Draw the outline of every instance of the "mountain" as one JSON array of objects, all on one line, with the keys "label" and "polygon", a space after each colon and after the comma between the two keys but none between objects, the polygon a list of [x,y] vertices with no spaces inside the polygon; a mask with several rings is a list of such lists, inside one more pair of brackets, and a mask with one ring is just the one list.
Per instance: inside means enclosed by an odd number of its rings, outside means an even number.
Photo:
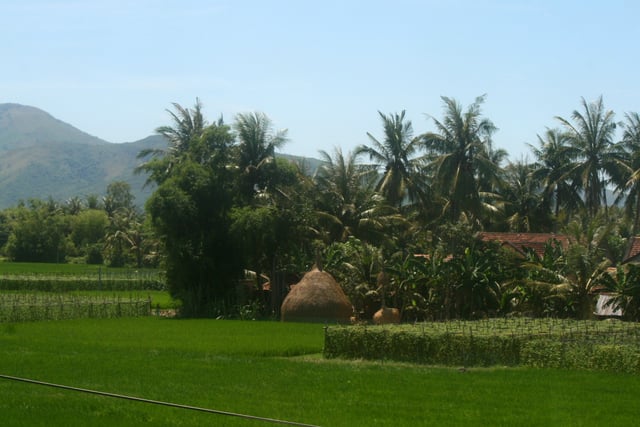
[{"label": "mountain", "polygon": [[[90,194],[104,195],[109,184],[114,181],[125,181],[129,183],[137,205],[141,207],[154,190],[153,186],[144,186],[146,174],[135,175],[133,171],[141,162],[137,157],[138,153],[147,148],[166,148],[166,141],[158,134],[138,141],[127,143],[111,143],[86,133],[34,107],[8,103],[0,105],[0,209],[13,206],[22,200],[51,198],[60,202],[75,196],[82,198]],[[277,154],[300,165],[305,173],[312,175],[320,164],[320,160],[282,154]]]},{"label": "mountain", "polygon": [[90,194],[103,195],[109,183],[118,180],[129,182],[137,204],[141,207],[154,189],[144,186],[146,176],[133,174],[133,170],[141,162],[135,157],[142,149],[167,146],[161,136],[152,136],[136,142],[117,144],[106,142],[57,119],[37,108],[15,104],[0,104],[0,209],[12,206],[21,200],[27,201],[31,198],[63,200],[76,196],[83,197]]},{"label": "mountain", "polygon": [[47,113],[37,108],[16,104],[0,104],[0,152],[52,143],[64,143],[86,145],[103,145],[109,143],[105,141],[81,131],[53,117]]}]

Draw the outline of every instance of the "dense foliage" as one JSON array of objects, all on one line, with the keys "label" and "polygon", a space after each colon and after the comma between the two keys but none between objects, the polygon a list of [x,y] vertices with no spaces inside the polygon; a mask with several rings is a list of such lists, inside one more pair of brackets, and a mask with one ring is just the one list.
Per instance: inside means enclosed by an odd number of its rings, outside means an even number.
[{"label": "dense foliage", "polygon": [[[245,305],[266,316],[276,315],[287,288],[321,256],[327,270],[337,277],[353,303],[356,317],[366,321],[385,302],[400,309],[404,320],[472,319],[512,314],[582,318],[592,317],[596,295],[605,290],[612,296],[611,306],[624,309],[626,319],[639,319],[638,273],[626,262],[624,252],[639,229],[640,123],[637,113],[626,113],[624,122],[617,122],[600,97],[594,102],[585,102],[567,118],[556,117],[558,126],[549,128],[531,148],[534,161],[507,162],[507,152],[493,146],[492,136],[499,128],[482,114],[483,96],[466,108],[451,98],[443,97],[443,118],[430,117],[435,129],[416,136],[404,113],[380,114],[381,132],[367,133],[370,142],[347,154],[337,147],[331,154],[321,151],[322,163],[315,172],[303,173],[304,167],[274,155],[287,141],[287,130],[274,130],[271,120],[263,113],[239,113],[229,126],[221,119],[209,124],[199,99],[192,109],[175,104],[169,113],[172,123],[156,130],[167,140],[167,148],[142,151],[139,169],[156,188],[143,213],[136,210],[128,187],[119,181],[110,185],[104,198],[71,199],[65,202],[31,200],[0,213],[0,242],[7,257],[17,261],[78,261],[119,265],[162,265],[165,269],[172,294],[183,302],[183,316],[225,316]],[[476,238],[481,231],[544,232],[565,236],[568,245],[549,240],[545,254],[526,248],[508,248]],[[390,280],[383,288],[376,279],[383,271]]]}]

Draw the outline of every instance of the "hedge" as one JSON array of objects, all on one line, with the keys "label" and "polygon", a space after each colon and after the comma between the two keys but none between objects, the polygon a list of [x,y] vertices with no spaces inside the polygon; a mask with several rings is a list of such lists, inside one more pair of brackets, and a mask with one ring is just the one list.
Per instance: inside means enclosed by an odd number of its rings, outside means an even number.
[{"label": "hedge", "polygon": [[558,320],[526,321],[505,321],[501,319],[496,321],[438,323],[394,326],[334,326],[325,328],[324,357],[337,358],[398,361],[431,365],[460,366],[526,366],[534,367],[603,370],[634,373],[640,373],[640,328],[638,324],[618,322],[579,322]]}]

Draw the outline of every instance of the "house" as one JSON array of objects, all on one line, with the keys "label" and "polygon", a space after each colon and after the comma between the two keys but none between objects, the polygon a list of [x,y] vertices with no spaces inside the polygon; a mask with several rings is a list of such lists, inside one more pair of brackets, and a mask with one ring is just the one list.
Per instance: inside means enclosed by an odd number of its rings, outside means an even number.
[{"label": "house", "polygon": [[625,254],[622,261],[622,264],[631,263],[640,263],[640,237],[630,237]]},{"label": "house", "polygon": [[539,257],[543,257],[547,243],[556,241],[561,245],[563,249],[567,249],[570,243],[568,236],[551,233],[528,233],[506,232],[480,232],[477,236],[481,241],[488,242],[496,242],[500,243],[502,247],[507,247],[512,249],[521,255],[525,256],[527,248],[533,250]]}]

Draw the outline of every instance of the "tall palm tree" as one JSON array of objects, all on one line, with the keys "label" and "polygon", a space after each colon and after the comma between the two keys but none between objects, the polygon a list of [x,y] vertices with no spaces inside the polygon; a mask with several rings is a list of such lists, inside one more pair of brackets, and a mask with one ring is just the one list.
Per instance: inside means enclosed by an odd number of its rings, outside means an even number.
[{"label": "tall palm tree", "polygon": [[582,98],[584,113],[574,110],[571,116],[572,122],[561,117],[556,117],[564,127],[575,157],[571,166],[567,173],[575,182],[584,193],[585,205],[589,214],[593,217],[603,205],[607,207],[606,192],[606,186],[608,178],[617,174],[616,170],[622,165],[622,158],[613,142],[616,125],[613,111],[605,109],[602,98],[600,96],[596,102],[588,103]]},{"label": "tall palm tree", "polygon": [[490,145],[491,137],[496,128],[490,120],[482,117],[480,106],[486,97],[480,96],[464,112],[461,105],[452,98],[442,97],[444,105],[444,119],[440,121],[432,117],[438,132],[428,132],[421,137],[431,159],[429,167],[432,171],[436,185],[440,190],[451,219],[456,222],[463,213],[478,218],[484,207],[495,211],[495,207],[485,203],[486,199],[481,198],[481,187],[488,187],[479,183],[479,175],[494,178],[498,176],[499,165],[494,162],[490,155],[491,149]]},{"label": "tall palm tree", "polygon": [[426,191],[424,183],[421,179],[419,172],[420,159],[417,155],[420,149],[420,139],[413,137],[413,130],[411,121],[405,120],[405,111],[403,110],[400,114],[386,115],[379,111],[383,126],[384,138],[381,142],[371,134],[367,133],[371,143],[370,146],[362,145],[356,149],[356,154],[366,154],[375,164],[384,167],[384,172],[376,187],[376,191],[383,195],[389,204],[397,208],[401,207],[405,201],[418,201],[423,198]]},{"label": "tall palm tree", "polygon": [[333,157],[324,151],[319,151],[323,163],[318,169],[314,178],[320,204],[318,214],[320,219],[333,225],[332,229],[338,229],[335,239],[344,242],[349,235],[357,235],[358,226],[363,214],[372,208],[372,197],[377,176],[376,169],[368,165],[358,164],[359,153],[351,152],[345,157],[340,148],[335,148]]},{"label": "tall palm tree", "polygon": [[148,172],[149,176],[147,183],[152,182],[159,184],[167,178],[172,170],[174,165],[179,162],[189,150],[194,138],[200,137],[203,133],[207,124],[202,113],[202,104],[197,97],[196,102],[192,109],[186,108],[177,103],[172,104],[176,112],[166,109],[171,117],[174,125],[167,125],[156,128],[156,133],[164,137],[167,141],[168,145],[168,149],[160,149],[154,148],[142,150],[137,157],[141,159],[151,157],[151,159],[137,167],[135,173]]},{"label": "tall palm tree", "polygon": [[249,198],[258,190],[267,185],[268,175],[265,171],[267,165],[274,163],[275,149],[279,148],[287,142],[287,129],[274,131],[271,119],[265,113],[255,112],[253,113],[242,113],[237,115],[233,126],[239,140],[238,155],[238,166],[242,175],[242,193]]},{"label": "tall palm tree", "polygon": [[547,128],[543,136],[537,135],[539,148],[529,145],[537,161],[534,166],[533,179],[542,183],[545,197],[554,210],[554,214],[557,220],[562,207],[566,208],[569,214],[574,210],[580,207],[582,203],[580,196],[576,188],[572,186],[567,176],[567,172],[574,150],[569,144],[569,136],[558,129]]},{"label": "tall palm tree", "polygon": [[622,125],[624,129],[621,146],[626,155],[626,165],[620,178],[617,187],[619,191],[619,195],[615,202],[619,202],[624,196],[624,204],[626,212],[629,217],[634,218],[633,234],[640,232],[640,115],[636,112],[625,114],[625,121]]},{"label": "tall palm tree", "polygon": [[501,192],[506,205],[505,210],[507,217],[507,223],[511,231],[524,232],[540,232],[549,227],[549,219],[550,213],[541,190],[541,183],[533,177],[534,166],[523,161],[519,161],[514,163],[510,163],[505,169],[505,184]]}]

